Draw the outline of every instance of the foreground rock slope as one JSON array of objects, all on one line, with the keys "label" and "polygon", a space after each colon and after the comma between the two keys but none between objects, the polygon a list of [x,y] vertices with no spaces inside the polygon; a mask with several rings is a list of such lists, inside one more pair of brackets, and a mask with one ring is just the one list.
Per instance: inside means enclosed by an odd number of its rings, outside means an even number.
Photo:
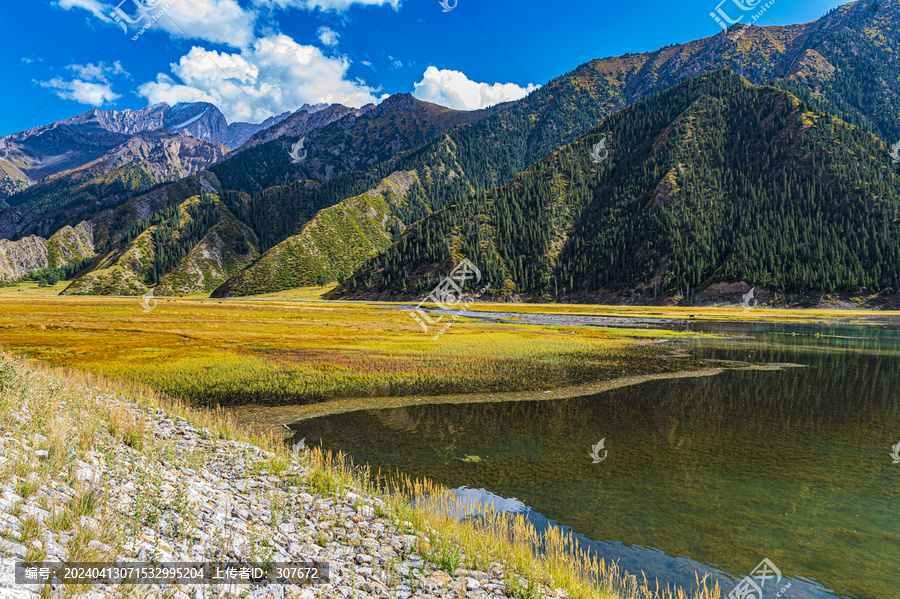
[{"label": "foreground rock slope", "polygon": [[72,380],[72,374],[28,368],[0,353],[0,598],[30,599],[48,591],[61,596],[70,589],[16,585],[13,567],[20,561],[116,562],[237,560],[249,562],[312,562],[330,565],[330,582],[306,587],[286,585],[248,586],[225,589],[200,585],[159,588],[138,585],[130,590],[96,585],[86,590],[88,598],[160,592],[169,597],[237,596],[246,597],[393,597],[509,597],[520,588],[530,588],[534,596],[564,597],[565,592],[530,586],[516,574],[509,579],[502,563],[482,570],[440,567],[424,557],[436,541],[404,520],[383,499],[349,485],[346,478],[322,468],[316,451],[281,455],[233,438],[227,426],[209,419],[198,426],[170,411],[131,398],[94,379]]}]

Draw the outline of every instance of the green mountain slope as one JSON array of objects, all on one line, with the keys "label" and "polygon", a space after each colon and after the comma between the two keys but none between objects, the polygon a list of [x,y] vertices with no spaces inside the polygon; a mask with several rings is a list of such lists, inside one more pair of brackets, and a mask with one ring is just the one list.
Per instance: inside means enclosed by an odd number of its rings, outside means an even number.
[{"label": "green mountain slope", "polygon": [[[817,290],[896,290],[900,279],[900,178],[884,144],[873,135],[826,114],[812,112],[792,95],[772,87],[757,88],[727,70],[691,80],[625,109],[573,144],[560,148],[506,185],[487,192],[479,192],[413,226],[393,247],[372,261],[332,293],[334,297],[415,295],[430,289],[428,279],[446,272],[464,255],[472,259],[499,295],[531,298],[678,295],[719,282],[744,281],[787,292]],[[598,164],[591,156],[594,145],[605,138],[611,154]]]},{"label": "green mountain slope", "polygon": [[255,260],[259,254],[255,238],[249,228],[232,215],[217,196],[202,192],[176,206],[172,206],[161,213],[157,212],[133,226],[121,239],[110,246],[62,292],[67,295],[143,295],[152,287],[156,296],[210,293],[232,274]]},{"label": "green mountain slope", "polygon": [[213,297],[245,296],[334,281],[342,281],[368,259],[387,249],[405,227],[403,221],[393,215],[408,207],[411,195],[422,188],[416,172],[396,172],[386,179],[375,189],[321,211],[297,233],[269,250],[255,263],[234,275],[213,293]]}]

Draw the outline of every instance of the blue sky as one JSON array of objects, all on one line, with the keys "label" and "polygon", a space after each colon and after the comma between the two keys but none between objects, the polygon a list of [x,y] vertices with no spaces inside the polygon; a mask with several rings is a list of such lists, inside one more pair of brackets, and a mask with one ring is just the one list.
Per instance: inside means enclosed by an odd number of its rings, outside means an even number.
[{"label": "blue sky", "polygon": [[[296,110],[305,102],[339,102],[356,106],[397,92],[412,92],[419,98],[467,110],[523,96],[528,90],[595,58],[653,50],[666,45],[714,35],[722,30],[710,16],[720,0],[611,2],[570,0],[538,1],[442,0],[453,10],[445,11],[438,0],[124,0],[37,0],[8,2],[0,15],[4,91],[0,96],[0,136],[51,122],[92,109],[137,109],[162,101],[211,101],[222,109],[229,121],[259,121],[272,114]],[[812,21],[844,2],[837,0],[776,0],[759,23],[784,25]],[[735,19],[740,12],[731,2],[758,4],[760,0],[727,0],[722,9]],[[110,16],[118,6],[126,31]]]}]

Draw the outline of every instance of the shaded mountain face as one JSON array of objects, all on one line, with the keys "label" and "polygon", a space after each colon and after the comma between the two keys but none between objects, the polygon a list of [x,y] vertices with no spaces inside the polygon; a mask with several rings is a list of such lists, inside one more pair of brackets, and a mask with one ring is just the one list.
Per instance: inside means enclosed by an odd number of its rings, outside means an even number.
[{"label": "shaded mountain face", "polygon": [[91,162],[38,183],[7,199],[11,207],[0,211],[0,233],[9,238],[35,234],[47,237],[66,224],[76,225],[102,209],[113,206],[165,182],[179,179],[200,171],[226,154],[227,150],[224,146],[205,142],[195,137],[156,131],[136,134]]},{"label": "shaded mountain face", "polygon": [[278,125],[256,135],[234,154],[212,169],[227,188],[252,194],[276,185],[284,185],[299,180],[324,181],[351,171],[368,171],[385,161],[393,159],[423,146],[454,127],[477,122],[495,113],[496,108],[472,111],[460,111],[417,100],[411,94],[395,94],[377,106],[368,105],[356,110],[335,104],[312,113],[299,111]]},{"label": "shaded mountain face", "polygon": [[237,150],[242,151],[284,136],[302,137],[314,130],[329,124],[349,114],[362,115],[374,106],[368,105],[359,109],[354,109],[338,104],[321,104],[313,105],[305,104],[300,109],[275,123],[260,130],[248,138]]},{"label": "shaded mountain face", "polygon": [[393,247],[371,261],[333,293],[332,297],[417,295],[429,290],[429,281],[446,273],[465,255],[480,268],[486,281],[501,297],[589,299],[691,295],[720,282],[745,281],[786,292],[896,290],[900,279],[900,178],[884,144],[875,136],[824,113],[812,111],[794,96],[773,87],[754,87],[728,70],[690,80],[623,110],[573,144],[559,148],[503,187],[474,195],[413,225]]},{"label": "shaded mountain face", "polygon": [[180,103],[171,107],[164,103],[137,110],[109,111],[93,110],[62,121],[16,133],[2,140],[0,147],[0,197],[7,198],[32,185],[64,172],[79,168],[101,158],[136,135],[156,132],[189,135],[201,140],[234,149],[243,144],[248,138],[262,129],[276,124],[288,117],[289,113],[270,118],[261,124],[239,123],[228,124],[219,109],[209,103]]}]

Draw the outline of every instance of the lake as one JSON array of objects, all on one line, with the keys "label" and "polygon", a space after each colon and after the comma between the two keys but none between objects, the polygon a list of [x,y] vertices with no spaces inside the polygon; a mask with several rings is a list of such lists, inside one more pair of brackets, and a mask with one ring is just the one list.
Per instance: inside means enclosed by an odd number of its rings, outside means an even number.
[{"label": "lake", "polygon": [[[694,338],[671,343],[698,357],[765,363],[794,363],[804,366],[773,371],[729,371],[714,377],[653,381],[592,396],[564,400],[421,406],[355,412],[302,421],[293,427],[309,444],[349,453],[357,463],[439,481],[469,499],[528,514],[539,527],[552,523],[572,529],[594,551],[633,573],[691,589],[695,570],[720,579],[725,595],[766,557],[782,573],[782,581],[770,580],[762,596],[875,598],[900,597],[900,467],[889,455],[900,439],[900,335],[896,322],[880,321],[870,325],[850,324],[804,325],[749,323],[671,322],[668,327],[734,335],[729,339]],[[598,464],[588,453],[603,438]]]}]

